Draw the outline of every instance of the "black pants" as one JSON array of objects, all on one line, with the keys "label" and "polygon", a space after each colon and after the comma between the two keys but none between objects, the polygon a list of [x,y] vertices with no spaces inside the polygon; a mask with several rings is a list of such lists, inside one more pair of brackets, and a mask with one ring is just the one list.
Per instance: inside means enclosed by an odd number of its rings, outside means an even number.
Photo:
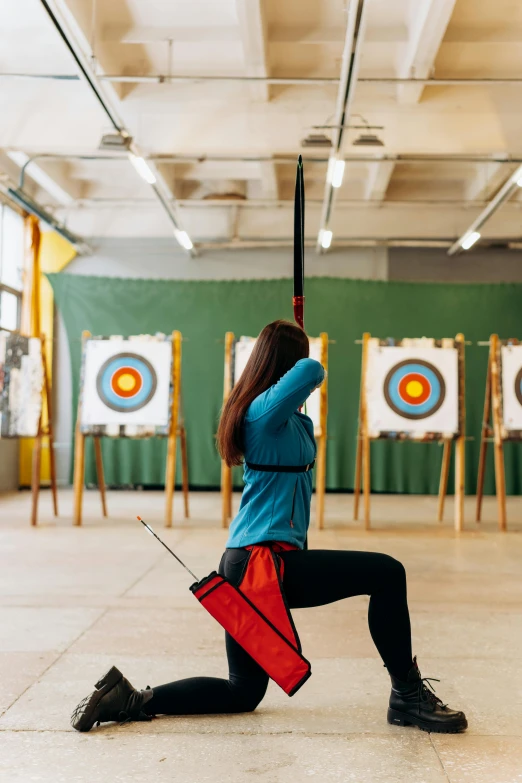
[{"label": "black pants", "polygon": [[[284,563],[283,587],[290,609],[320,606],[353,596],[365,594],[370,596],[368,619],[371,636],[383,661],[392,675],[404,680],[412,664],[411,632],[408,608],[405,570],[400,562],[385,554],[351,551],[321,550],[281,552]],[[154,696],[143,708],[150,714],[167,714],[174,715],[248,712],[254,710],[264,697],[269,679],[267,673],[226,633],[226,646],[229,668],[229,680],[206,677],[196,677],[154,687]],[[242,549],[228,549],[224,554],[218,570],[235,584],[239,582],[247,552]],[[350,628],[346,627],[346,642],[349,647]]]}]

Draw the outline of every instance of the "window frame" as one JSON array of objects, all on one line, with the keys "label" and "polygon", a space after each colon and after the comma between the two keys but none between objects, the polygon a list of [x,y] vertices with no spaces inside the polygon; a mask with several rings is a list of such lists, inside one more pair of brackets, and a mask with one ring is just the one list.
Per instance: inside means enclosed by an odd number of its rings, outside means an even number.
[{"label": "window frame", "polygon": [[[23,284],[21,289],[16,289],[4,283],[0,280],[0,294],[5,291],[5,292],[15,296],[17,300],[17,319],[16,328],[12,329],[2,325],[1,320],[1,302],[0,305],[0,331],[6,331],[12,333],[16,333],[20,332],[21,325],[22,305],[24,291],[23,290]],[[19,214],[18,210],[14,209],[4,202],[0,200],[0,269],[1,271],[3,246],[2,237],[4,218],[4,209],[10,209],[16,213]],[[21,258],[22,270],[24,266],[24,258]]]}]

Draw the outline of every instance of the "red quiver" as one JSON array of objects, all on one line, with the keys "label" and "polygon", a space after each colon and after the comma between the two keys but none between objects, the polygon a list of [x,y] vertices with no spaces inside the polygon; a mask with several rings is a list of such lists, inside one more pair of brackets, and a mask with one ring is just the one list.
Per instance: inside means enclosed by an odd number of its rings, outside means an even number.
[{"label": "red quiver", "polygon": [[289,696],[293,696],[311,675],[311,664],[302,656],[300,642],[282,590],[283,561],[276,555],[278,550],[295,548],[284,544],[249,546],[250,554],[239,587],[235,586],[225,577],[213,572],[202,580],[192,585],[190,589],[205,608],[235,640]]}]

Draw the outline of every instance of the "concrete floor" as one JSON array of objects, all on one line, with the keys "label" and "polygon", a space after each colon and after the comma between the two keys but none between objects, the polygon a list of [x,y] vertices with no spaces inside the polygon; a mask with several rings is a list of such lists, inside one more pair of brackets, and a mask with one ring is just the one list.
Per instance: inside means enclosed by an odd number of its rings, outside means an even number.
[{"label": "concrete floor", "polygon": [[[265,701],[253,715],[220,717],[158,718],[151,723],[103,726],[84,736],[69,728],[70,711],[109,667],[116,663],[138,688],[196,674],[227,675],[221,630],[188,593],[189,578],[134,519],[137,512],[150,521],[199,576],[217,566],[226,535],[219,525],[220,502],[217,493],[192,494],[192,520],[166,532],[162,526],[163,496],[158,493],[109,493],[110,520],[100,520],[97,493],[86,492],[86,522],[80,530],[71,526],[72,494],[60,492],[62,517],[55,523],[51,518],[49,493],[42,494],[40,527],[29,529],[29,493],[0,496],[0,781],[131,783],[135,781],[300,783],[304,779],[365,783],[514,783],[522,780],[522,498],[509,500],[510,533],[496,532],[494,499],[486,499],[485,522],[479,530],[470,521],[466,532],[456,537],[451,526],[451,501],[445,526],[434,524],[435,498],[377,497],[373,504],[375,530],[367,534],[351,521],[351,496],[327,496],[327,531],[311,534],[311,547],[368,549],[387,552],[402,560],[407,568],[415,650],[424,675],[442,678],[437,692],[452,706],[466,710],[471,728],[464,736],[429,735],[413,728],[391,727],[385,722],[389,682],[371,641],[366,624],[367,598],[356,598],[328,607],[294,612],[304,651],[314,666],[311,681],[291,700],[271,682]],[[468,519],[472,519],[473,499],[468,499]]]}]

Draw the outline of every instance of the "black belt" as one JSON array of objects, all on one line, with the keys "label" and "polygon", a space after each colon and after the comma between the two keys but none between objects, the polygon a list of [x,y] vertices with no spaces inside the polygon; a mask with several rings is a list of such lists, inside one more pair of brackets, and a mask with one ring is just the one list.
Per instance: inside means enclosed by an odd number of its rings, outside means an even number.
[{"label": "black belt", "polygon": [[266,465],[256,464],[249,462],[245,462],[246,466],[253,470],[268,472],[297,473],[312,471],[315,464],[315,460],[306,465],[300,466],[274,465]]}]

